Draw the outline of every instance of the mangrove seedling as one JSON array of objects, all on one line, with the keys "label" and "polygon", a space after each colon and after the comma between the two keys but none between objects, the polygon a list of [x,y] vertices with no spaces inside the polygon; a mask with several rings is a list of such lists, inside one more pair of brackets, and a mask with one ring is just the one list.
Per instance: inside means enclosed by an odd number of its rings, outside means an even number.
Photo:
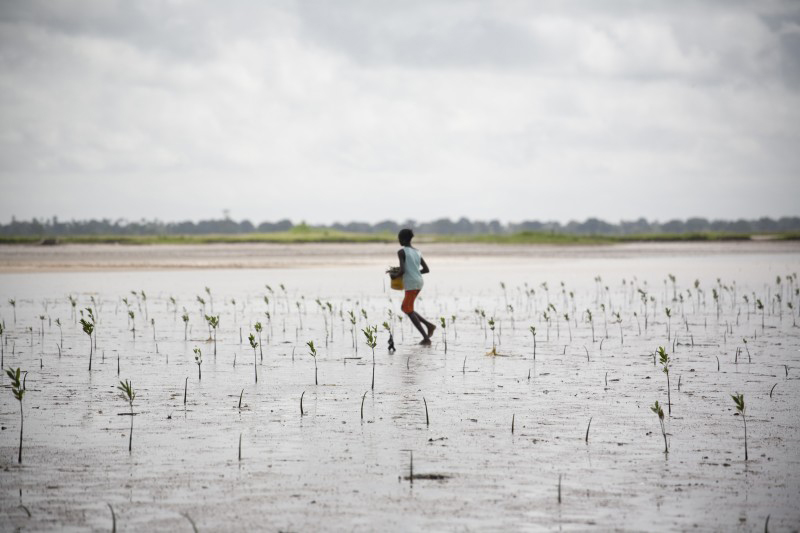
[{"label": "mangrove seedling", "polygon": [[658,416],[662,433],[664,439],[665,447],[665,452],[663,453],[668,453],[668,449],[667,438],[665,429],[664,416],[663,410],[657,400],[652,407],[651,405],[651,410]]},{"label": "mangrove seedling", "polygon": [[446,355],[447,352],[447,347],[446,326],[446,320],[444,317],[440,317],[440,322],[442,330],[442,334],[444,346],[444,351]]},{"label": "mangrove seedling", "polygon": [[259,321],[254,324],[254,328],[258,335],[258,342],[260,354],[260,358],[263,363],[263,344],[261,338],[262,325]]},{"label": "mangrove seedling", "polygon": [[[56,324],[59,329],[60,335],[60,346],[63,347],[63,333],[61,321],[58,317],[55,321]],[[2,329],[0,326],[0,338],[2,335]]]},{"label": "mangrove seedling", "polygon": [[375,362],[374,350],[377,345],[377,326],[368,326],[364,329],[362,331],[366,338],[367,345],[371,348],[373,364],[372,365],[372,377],[371,390],[374,390]]},{"label": "mangrove seedling", "polygon": [[382,325],[389,335],[388,346],[388,352],[391,354],[395,352],[395,348],[393,336],[389,323],[384,321]]},{"label": "mangrove seedling", "polygon": [[671,309],[667,307],[666,309],[665,307],[665,314],[667,318],[667,334],[668,342],[671,338]]},{"label": "mangrove seedling", "polygon": [[737,411],[742,417],[744,428],[744,441],[745,461],[749,460],[748,459],[747,434],[746,430],[745,403],[743,394],[738,394],[734,395],[730,395],[734,402]]},{"label": "mangrove seedling", "polygon": [[425,398],[423,397],[424,406],[425,408],[426,426],[429,426],[429,419],[427,403]]},{"label": "mangrove seedling", "polygon": [[181,317],[184,323],[184,338],[185,342],[187,340],[188,330],[189,315],[185,308],[183,308],[183,312]]},{"label": "mangrove seedling", "polygon": [[217,351],[217,331],[219,324],[219,315],[213,316],[215,315],[205,315],[205,319],[210,327],[213,331],[214,354],[216,357]]},{"label": "mangrove seedling", "polygon": [[195,355],[195,361],[198,367],[198,379],[201,380],[201,373],[202,355],[201,350],[199,347],[195,347],[194,346],[193,351]]},{"label": "mangrove seedling", "polygon": [[614,316],[614,323],[618,324],[619,326],[621,342],[621,345],[624,344],[624,340],[622,326],[622,320],[621,316],[619,312],[615,312],[611,314]]},{"label": "mangrove seedling", "polygon": [[251,333],[248,338],[250,344],[254,352],[254,361],[255,379],[256,384],[258,380],[257,369],[257,356],[256,349],[259,344],[255,339],[255,336]]},{"label": "mangrove seedling", "polygon": [[85,320],[86,319],[81,318],[80,321],[83,330],[85,334],[89,337],[90,345],[90,354],[89,367],[89,371],[91,371],[93,350],[92,347],[92,334],[94,329],[94,325],[90,322]]},{"label": "mangrove seedling", "polygon": [[313,341],[309,341],[305,344],[309,347],[309,355],[313,356],[314,361],[315,371],[315,385],[318,385],[317,362],[317,352]]},{"label": "mangrove seedling", "polygon": [[536,357],[536,329],[534,326],[530,326],[530,328],[529,329],[532,335],[533,339],[533,358],[535,361]]},{"label": "mangrove seedling", "polygon": [[135,331],[136,333],[135,324],[135,314],[133,310],[129,310],[128,312],[128,316],[132,327],[131,332],[132,330],[132,337],[135,342]]},{"label": "mangrove seedling", "polygon": [[351,334],[354,350],[357,355],[357,345],[355,333],[355,325],[357,320],[355,315],[352,310],[348,311],[351,327]]},{"label": "mangrove seedling", "polygon": [[671,417],[671,398],[670,394],[669,373],[669,368],[670,360],[668,355],[665,351],[663,347],[659,346],[657,353],[659,357],[659,361],[662,366],[662,371],[666,374],[667,380],[668,404],[668,413]]},{"label": "mangrove seedling", "polygon": [[24,420],[22,403],[24,394],[26,391],[24,384],[20,382],[21,372],[20,367],[15,370],[9,367],[6,371],[7,376],[10,378],[11,382],[12,393],[19,402],[20,406],[20,439],[18,455],[18,463],[21,463],[22,455],[23,431],[23,426]]},{"label": "mangrove seedling", "polygon": [[592,336],[592,341],[594,344],[595,340],[595,337],[593,320],[593,316],[590,310],[588,308],[586,311],[587,320],[590,324]]},{"label": "mangrove seedling", "polygon": [[495,334],[494,336],[495,328],[495,322],[494,317],[490,317],[492,318],[489,318],[488,323],[490,329],[492,333],[492,350],[486,355],[497,355],[495,341]]},{"label": "mangrove seedling", "polygon": [[120,383],[117,388],[122,392],[120,394],[122,398],[128,402],[130,407],[131,425],[129,440],[129,452],[132,452],[132,443],[133,421],[134,414],[133,409],[133,402],[136,396],[136,392],[133,390],[131,382],[128,380],[118,382]]},{"label": "mangrove seedling", "polygon": [[13,310],[13,314],[14,324],[16,324],[16,300],[14,299],[9,299],[8,302],[11,306]]},{"label": "mangrove seedling", "polygon": [[765,322],[765,308],[761,300],[760,299],[756,299],[756,308],[761,311],[762,315],[762,333],[763,333],[765,325],[764,320]]},{"label": "mangrove seedling", "polygon": [[300,407],[301,417],[304,416],[305,413],[303,407],[303,399],[305,392],[304,390],[301,394],[300,401]]}]

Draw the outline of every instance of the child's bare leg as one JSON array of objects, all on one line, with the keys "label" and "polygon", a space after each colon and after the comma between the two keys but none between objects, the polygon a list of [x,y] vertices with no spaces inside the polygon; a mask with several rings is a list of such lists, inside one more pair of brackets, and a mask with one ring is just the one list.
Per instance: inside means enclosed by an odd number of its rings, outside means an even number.
[{"label": "child's bare leg", "polygon": [[423,336],[423,340],[422,340],[421,344],[430,344],[430,340],[429,335],[423,328],[418,315],[413,311],[410,313],[406,313],[409,318],[414,325],[417,329]]},{"label": "child's bare leg", "polygon": [[414,312],[414,313],[421,323],[425,325],[427,328],[427,336],[430,338],[433,334],[433,332],[436,328],[436,326],[432,323],[423,318],[420,314],[415,311]]}]

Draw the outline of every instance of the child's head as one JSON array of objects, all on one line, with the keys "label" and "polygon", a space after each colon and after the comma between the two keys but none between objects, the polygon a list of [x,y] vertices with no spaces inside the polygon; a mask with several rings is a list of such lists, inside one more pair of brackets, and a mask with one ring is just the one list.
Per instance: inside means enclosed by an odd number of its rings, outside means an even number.
[{"label": "child's head", "polygon": [[411,240],[414,236],[413,230],[406,228],[403,229],[398,232],[398,239],[400,244],[404,246],[410,245]]}]

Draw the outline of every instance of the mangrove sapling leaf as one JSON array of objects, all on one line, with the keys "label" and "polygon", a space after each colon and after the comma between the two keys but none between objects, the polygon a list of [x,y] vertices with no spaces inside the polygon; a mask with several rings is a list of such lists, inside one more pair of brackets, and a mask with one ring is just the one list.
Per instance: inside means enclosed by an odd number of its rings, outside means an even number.
[{"label": "mangrove sapling leaf", "polygon": [[747,433],[746,426],[746,418],[745,414],[746,408],[743,394],[738,394],[730,395],[735,404],[736,410],[742,417],[744,428],[744,443],[745,461],[749,460],[748,459]]},{"label": "mangrove sapling leaf", "polygon": [[663,347],[659,346],[657,353],[659,357],[659,361],[662,366],[662,370],[666,375],[667,381],[668,403],[668,413],[671,417],[671,401],[669,379],[669,370],[670,360],[668,355],[665,351]]},{"label": "mangrove sapling leaf", "polygon": [[93,352],[92,345],[92,334],[94,330],[94,325],[90,322],[87,321],[81,317],[80,321],[83,330],[85,334],[89,337],[90,345],[89,371],[91,371],[92,357]]},{"label": "mangrove sapling leaf", "polygon": [[193,351],[195,355],[195,361],[198,367],[198,380],[201,380],[201,373],[202,355],[201,350],[199,347],[195,347],[194,346]]},{"label": "mangrove sapling leaf", "polygon": [[658,416],[662,433],[664,439],[665,447],[665,454],[669,452],[668,448],[666,432],[665,430],[664,415],[663,410],[657,400],[652,407],[651,405],[651,410]]},{"label": "mangrove sapling leaf", "polygon": [[131,426],[129,438],[129,452],[132,452],[132,443],[133,421],[134,416],[133,407],[133,402],[136,396],[136,392],[134,390],[130,381],[128,380],[120,381],[117,388],[121,391],[120,396],[129,403],[131,420]]},{"label": "mangrove sapling leaf", "polygon": [[20,436],[18,456],[18,463],[21,463],[22,458],[23,436],[23,427],[24,423],[23,406],[22,404],[24,395],[26,391],[24,383],[20,381],[21,373],[20,367],[15,370],[9,367],[6,371],[6,375],[11,379],[11,388],[14,398],[18,400],[20,407]]},{"label": "mangrove sapling leaf", "polygon": [[258,380],[257,367],[258,362],[257,359],[256,347],[260,344],[255,340],[255,336],[251,333],[248,338],[251,347],[252,347],[254,354],[254,362],[255,380],[256,384]]},{"label": "mangrove sapling leaf", "polygon": [[309,355],[313,356],[314,361],[315,371],[315,385],[318,385],[317,362],[317,352],[313,340],[306,343],[309,349]]}]

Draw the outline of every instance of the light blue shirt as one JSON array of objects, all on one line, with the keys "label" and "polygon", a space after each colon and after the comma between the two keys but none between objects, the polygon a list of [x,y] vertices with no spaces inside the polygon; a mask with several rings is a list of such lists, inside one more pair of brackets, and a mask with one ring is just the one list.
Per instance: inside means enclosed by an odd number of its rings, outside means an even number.
[{"label": "light blue shirt", "polygon": [[403,250],[405,254],[405,260],[403,280],[405,290],[419,290],[423,288],[424,283],[421,271],[421,252],[414,248],[406,246]]}]

